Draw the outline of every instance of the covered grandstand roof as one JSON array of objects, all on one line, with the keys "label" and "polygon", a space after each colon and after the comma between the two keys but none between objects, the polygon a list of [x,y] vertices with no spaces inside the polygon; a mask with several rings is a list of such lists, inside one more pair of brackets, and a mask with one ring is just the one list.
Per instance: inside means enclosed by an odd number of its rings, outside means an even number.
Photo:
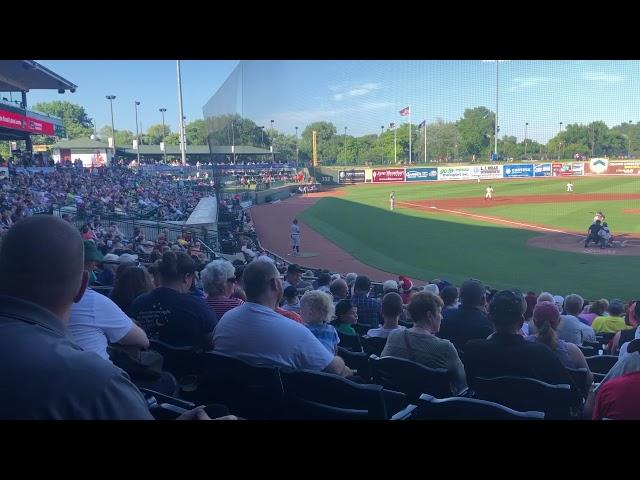
[{"label": "covered grandstand roof", "polygon": [[37,62],[30,60],[0,60],[0,91],[28,91],[34,89],[40,89],[69,90],[74,93],[77,86],[59,75],[53,72]]},{"label": "covered grandstand roof", "polygon": [[[234,146],[235,155],[260,154],[271,154],[270,150],[249,146]],[[208,145],[187,145],[186,149],[186,153],[192,155],[208,155],[210,152]],[[139,152],[142,155],[156,155],[164,153],[160,149],[160,145],[140,145]],[[217,146],[212,149],[212,154],[221,154],[232,155],[231,146]],[[176,155],[181,153],[179,145],[166,145],[166,153],[170,155]],[[127,154],[137,154],[136,150],[130,147],[118,146],[118,149]]]},{"label": "covered grandstand roof", "polygon": [[51,149],[94,149],[99,148],[101,149],[108,148],[108,144],[94,140],[86,137],[82,137],[69,140],[64,140],[51,145]]}]

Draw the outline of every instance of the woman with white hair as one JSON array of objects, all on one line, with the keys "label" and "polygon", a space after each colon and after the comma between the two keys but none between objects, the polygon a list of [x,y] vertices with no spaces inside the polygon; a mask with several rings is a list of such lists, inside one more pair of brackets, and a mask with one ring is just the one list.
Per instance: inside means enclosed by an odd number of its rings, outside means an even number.
[{"label": "woman with white hair", "polygon": [[230,298],[234,291],[236,284],[235,267],[229,262],[222,259],[211,261],[203,270],[200,275],[204,290],[207,295],[206,302],[214,311],[218,320],[228,311],[244,303],[243,301],[237,298]]},{"label": "woman with white hair", "polygon": [[335,354],[337,350],[337,345],[339,342],[339,337],[335,327],[328,323],[331,319],[334,313],[334,307],[332,299],[330,295],[326,293],[316,290],[305,292],[300,301],[300,313],[306,326],[325,347],[330,352]]}]

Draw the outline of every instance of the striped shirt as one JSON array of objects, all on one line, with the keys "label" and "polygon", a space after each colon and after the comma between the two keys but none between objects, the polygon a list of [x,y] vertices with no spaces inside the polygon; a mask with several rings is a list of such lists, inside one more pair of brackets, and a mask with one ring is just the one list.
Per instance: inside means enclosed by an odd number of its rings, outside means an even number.
[{"label": "striped shirt", "polygon": [[205,300],[208,305],[213,309],[215,313],[217,318],[219,319],[228,311],[244,303],[241,299],[224,297],[220,296],[214,297],[207,297]]}]

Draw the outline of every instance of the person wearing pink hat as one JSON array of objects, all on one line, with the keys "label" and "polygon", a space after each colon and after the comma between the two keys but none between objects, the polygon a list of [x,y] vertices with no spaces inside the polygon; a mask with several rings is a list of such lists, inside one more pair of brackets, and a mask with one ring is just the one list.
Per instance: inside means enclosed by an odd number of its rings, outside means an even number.
[{"label": "person wearing pink hat", "polygon": [[533,321],[536,327],[538,333],[534,335],[530,335],[524,338],[530,341],[535,341],[544,344],[550,348],[565,367],[573,369],[587,368],[587,384],[590,385],[593,381],[593,376],[589,369],[587,362],[583,354],[577,345],[565,341],[559,338],[556,331],[560,322],[560,313],[555,304],[551,302],[544,301],[537,304],[534,309],[533,316]]},{"label": "person wearing pink hat", "polygon": [[413,287],[413,283],[408,277],[404,276],[399,276],[399,280],[400,292],[402,299],[404,305],[407,305],[410,301],[410,294]]}]

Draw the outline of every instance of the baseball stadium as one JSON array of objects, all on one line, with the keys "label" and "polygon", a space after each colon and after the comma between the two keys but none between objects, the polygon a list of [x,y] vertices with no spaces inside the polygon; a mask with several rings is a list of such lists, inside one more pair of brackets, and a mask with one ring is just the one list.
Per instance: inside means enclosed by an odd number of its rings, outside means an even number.
[{"label": "baseball stadium", "polygon": [[[0,63],[0,359],[6,367],[0,374],[0,419],[224,420],[640,420],[640,302],[634,280],[640,263],[640,124],[637,115],[640,67],[639,61],[179,61],[118,62],[119,78],[97,76],[88,87],[66,80],[106,66],[99,62],[9,60]],[[177,131],[171,132],[171,113],[177,113]],[[75,93],[70,102],[56,97]]]}]

